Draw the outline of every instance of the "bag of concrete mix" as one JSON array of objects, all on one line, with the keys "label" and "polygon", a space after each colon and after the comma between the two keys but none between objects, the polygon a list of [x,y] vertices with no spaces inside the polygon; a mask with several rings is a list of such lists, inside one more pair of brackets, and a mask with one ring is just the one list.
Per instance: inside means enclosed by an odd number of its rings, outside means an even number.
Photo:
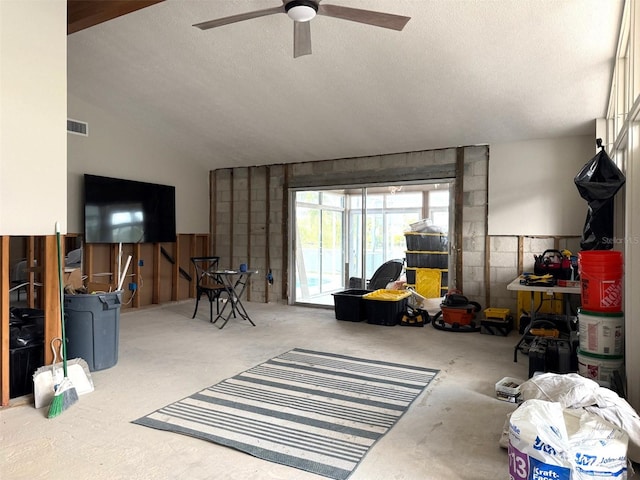
[{"label": "bag of concrete mix", "polygon": [[510,480],[540,480],[544,479],[565,480],[608,480],[614,479],[627,480],[627,448],[628,438],[626,433],[596,416],[581,409],[577,410],[564,409],[560,403],[533,399],[524,402],[512,414],[510,418],[508,455]]}]

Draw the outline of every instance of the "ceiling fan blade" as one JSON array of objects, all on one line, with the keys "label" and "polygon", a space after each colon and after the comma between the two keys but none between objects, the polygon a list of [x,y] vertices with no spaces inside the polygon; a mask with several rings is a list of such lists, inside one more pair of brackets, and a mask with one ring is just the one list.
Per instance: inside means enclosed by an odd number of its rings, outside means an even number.
[{"label": "ceiling fan blade", "polygon": [[347,7],[334,5],[319,4],[317,14],[371,25],[401,31],[410,19],[410,17]]},{"label": "ceiling fan blade", "polygon": [[310,21],[304,22],[294,22],[294,58],[296,58],[304,55],[308,55],[312,53],[311,46]]},{"label": "ceiling fan blade", "polygon": [[244,13],[222,18],[212,20],[192,25],[203,30],[204,30],[229,24],[251,19],[270,15],[280,13],[286,13],[283,5],[267,9]]}]

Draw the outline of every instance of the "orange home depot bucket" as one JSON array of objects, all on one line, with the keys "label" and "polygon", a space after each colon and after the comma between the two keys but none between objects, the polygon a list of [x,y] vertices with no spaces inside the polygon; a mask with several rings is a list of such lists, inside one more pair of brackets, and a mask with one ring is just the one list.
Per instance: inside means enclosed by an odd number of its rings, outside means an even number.
[{"label": "orange home depot bucket", "polygon": [[614,250],[592,250],[579,252],[578,259],[581,287],[581,300],[582,308],[596,312],[619,312],[622,308],[622,286],[623,270],[622,253]]}]

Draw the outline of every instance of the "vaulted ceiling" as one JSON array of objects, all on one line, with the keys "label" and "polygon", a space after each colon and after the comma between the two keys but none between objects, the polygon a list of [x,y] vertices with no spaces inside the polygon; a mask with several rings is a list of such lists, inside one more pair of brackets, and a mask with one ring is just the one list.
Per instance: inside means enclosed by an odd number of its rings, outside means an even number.
[{"label": "vaulted ceiling", "polygon": [[68,90],[74,96],[154,135],[183,153],[184,159],[198,161],[209,168],[352,157],[465,145],[498,143],[594,133],[594,119],[605,116],[624,0],[325,0],[321,2],[412,17],[401,32],[324,16],[310,20],[313,54],[293,59],[293,22],[284,14],[266,16],[203,31],[191,26],[202,21],[282,5],[281,0],[168,0],[104,1],[69,1]]}]

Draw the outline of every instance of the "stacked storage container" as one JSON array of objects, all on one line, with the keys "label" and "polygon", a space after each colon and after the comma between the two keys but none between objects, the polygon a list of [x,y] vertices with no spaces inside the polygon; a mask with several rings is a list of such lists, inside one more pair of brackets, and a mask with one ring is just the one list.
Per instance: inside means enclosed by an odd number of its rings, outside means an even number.
[{"label": "stacked storage container", "polygon": [[448,263],[449,259],[448,248],[448,238],[446,234],[440,231],[418,232],[404,232],[407,246],[406,257],[406,267],[407,285],[414,288],[420,294],[428,298],[439,298],[446,294],[448,287]]},{"label": "stacked storage container", "polygon": [[408,298],[412,293],[406,290],[395,290],[379,289],[362,296],[365,307],[365,316],[368,323],[379,325],[394,326],[400,323],[407,306]]},{"label": "stacked storage container", "polygon": [[579,335],[578,365],[580,374],[588,378],[613,385],[624,366],[624,315],[622,311],[622,293],[623,261],[621,252],[612,250],[591,250],[580,252],[578,258],[581,287],[581,306],[578,312]]}]

